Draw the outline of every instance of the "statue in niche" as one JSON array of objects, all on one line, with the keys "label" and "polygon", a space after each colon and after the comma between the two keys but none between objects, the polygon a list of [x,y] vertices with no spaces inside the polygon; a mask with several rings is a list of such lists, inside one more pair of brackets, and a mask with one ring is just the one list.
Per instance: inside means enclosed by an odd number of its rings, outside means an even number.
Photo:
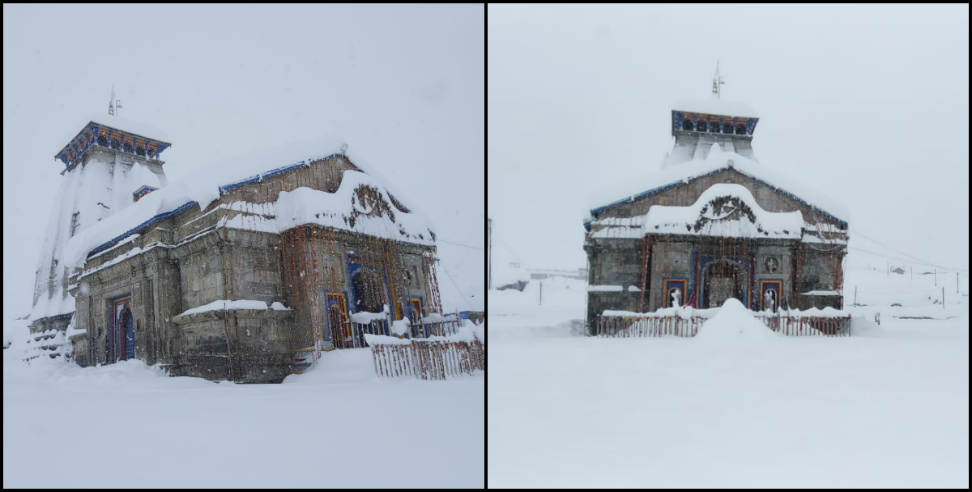
[{"label": "statue in niche", "polygon": [[679,288],[670,288],[670,293],[671,307],[680,307],[680,301],[681,293]]},{"label": "statue in niche", "polygon": [[767,290],[764,295],[764,310],[772,311],[776,310],[776,290]]}]

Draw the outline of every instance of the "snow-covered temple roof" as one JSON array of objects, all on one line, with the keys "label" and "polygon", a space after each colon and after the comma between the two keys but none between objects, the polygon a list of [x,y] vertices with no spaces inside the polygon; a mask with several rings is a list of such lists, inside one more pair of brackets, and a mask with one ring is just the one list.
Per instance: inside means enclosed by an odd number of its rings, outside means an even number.
[{"label": "snow-covered temple roof", "polygon": [[719,98],[712,97],[705,99],[681,100],[671,106],[672,111],[681,111],[694,113],[735,117],[754,118],[758,117],[757,112],[751,107],[744,103],[729,101]]},{"label": "snow-covered temple roof", "polygon": [[843,204],[820,192],[813,184],[804,179],[798,179],[777,168],[766,166],[737,153],[723,151],[718,145],[714,145],[705,159],[697,159],[658,170],[632,179],[620,180],[624,189],[620,190],[616,188],[599,192],[592,197],[590,214],[594,217],[603,210],[625,203],[629,203],[683,184],[700,177],[717,173],[730,168],[752,178],[846,226],[849,215]]},{"label": "snow-covered temple roof", "polygon": [[[227,227],[277,232],[306,224],[316,224],[394,240],[434,246],[434,233],[424,219],[416,213],[394,210],[394,218],[367,216],[362,204],[355,202],[354,192],[360,186],[372,187],[387,201],[395,203],[380,180],[365,172],[345,170],[338,190],[334,193],[302,187],[289,192],[281,192],[276,203],[264,204],[260,213],[271,217],[236,217],[223,224]],[[80,267],[88,256],[108,249],[127,237],[162,220],[169,218],[195,206],[205,209],[212,202],[233,188],[319,161],[343,154],[337,153],[322,155],[318,153],[292,164],[271,169],[243,179],[227,180],[227,168],[237,175],[253,167],[254,160],[244,163],[233,160],[232,165],[208,166],[217,170],[208,174],[195,175],[190,179],[174,182],[144,196],[127,208],[80,232],[69,240],[65,247],[64,264]],[[259,205],[237,202],[226,207],[246,211],[248,206]],[[357,206],[358,218],[350,226],[344,219],[352,214]]]},{"label": "snow-covered temple roof", "polygon": [[760,207],[749,190],[740,184],[717,183],[705,190],[693,204],[688,206],[674,206],[652,205],[646,214],[625,218],[609,217],[593,221],[592,226],[601,226],[590,235],[594,238],[640,238],[648,234],[671,234],[726,237],[794,239],[800,239],[805,224],[800,211],[786,212],[769,212]]}]

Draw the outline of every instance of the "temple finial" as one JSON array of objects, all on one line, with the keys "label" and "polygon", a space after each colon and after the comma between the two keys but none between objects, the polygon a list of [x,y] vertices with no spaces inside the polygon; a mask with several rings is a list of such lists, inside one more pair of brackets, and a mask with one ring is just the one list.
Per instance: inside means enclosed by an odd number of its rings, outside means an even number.
[{"label": "temple finial", "polygon": [[717,58],[717,65],[715,73],[713,79],[713,86],[712,91],[717,97],[721,97],[720,96],[721,91],[720,86],[724,84],[724,80],[719,73],[719,61]]},{"label": "temple finial", "polygon": [[115,94],[114,85],[112,85],[111,97],[110,99],[108,113],[110,116],[114,116],[116,114],[117,110],[122,108],[121,101],[115,98]]}]

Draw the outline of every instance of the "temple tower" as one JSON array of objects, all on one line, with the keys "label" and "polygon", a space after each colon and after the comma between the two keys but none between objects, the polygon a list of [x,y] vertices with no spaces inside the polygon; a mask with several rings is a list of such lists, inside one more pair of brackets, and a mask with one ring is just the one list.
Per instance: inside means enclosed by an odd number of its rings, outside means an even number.
[{"label": "temple tower", "polygon": [[712,95],[706,100],[683,101],[673,105],[671,113],[672,123],[671,132],[675,139],[674,147],[663,162],[662,167],[698,159],[705,159],[715,143],[724,151],[733,152],[755,160],[752,148],[752,141],[755,128],[759,119],[755,111],[747,105],[723,100],[721,96],[721,87],[724,83],[717,66],[712,83]]},{"label": "temple tower", "polygon": [[167,184],[160,153],[172,145],[159,139],[159,133],[132,122],[126,122],[114,115],[90,120],[54,157],[65,165],[57,196],[58,201],[50,217],[36,269],[30,330],[35,334],[53,329],[65,330],[75,310],[74,297],[67,291],[72,268],[64,259],[65,246],[72,237],[82,234],[90,226],[128,207],[146,194]]}]

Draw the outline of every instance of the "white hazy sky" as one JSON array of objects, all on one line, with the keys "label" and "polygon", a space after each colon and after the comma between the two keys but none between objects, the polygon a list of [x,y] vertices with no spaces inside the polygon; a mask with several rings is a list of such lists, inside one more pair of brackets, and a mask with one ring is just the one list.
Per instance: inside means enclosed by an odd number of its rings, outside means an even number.
[{"label": "white hazy sky", "polygon": [[781,168],[843,202],[851,215],[851,236],[863,234],[931,262],[968,269],[969,241],[969,8],[958,5],[695,5],[527,6],[493,5],[488,6],[488,215],[494,220],[494,253],[537,267],[584,267],[582,222],[590,209],[590,190],[632,186],[625,177],[658,166],[675,139],[670,135],[670,104],[679,100],[709,97],[717,58],[724,78],[723,98],[754,106],[760,117],[752,146],[761,164]]},{"label": "white hazy sky", "polygon": [[[484,195],[484,9],[483,5],[369,6],[311,5],[3,5],[3,225],[4,311],[20,315],[29,312],[37,251],[53,205],[63,165],[52,158],[85,123],[87,115],[106,112],[112,83],[123,106],[121,116],[162,129],[174,145],[162,154],[169,182],[190,177],[198,171],[179,164],[205,156],[218,163],[245,152],[319,138],[347,140],[352,158],[357,147],[366,154],[368,167],[394,186],[391,191],[430,220],[439,238],[443,272],[438,276],[442,290],[461,290],[466,296],[483,293]],[[267,169],[288,163],[271,163]]]}]

